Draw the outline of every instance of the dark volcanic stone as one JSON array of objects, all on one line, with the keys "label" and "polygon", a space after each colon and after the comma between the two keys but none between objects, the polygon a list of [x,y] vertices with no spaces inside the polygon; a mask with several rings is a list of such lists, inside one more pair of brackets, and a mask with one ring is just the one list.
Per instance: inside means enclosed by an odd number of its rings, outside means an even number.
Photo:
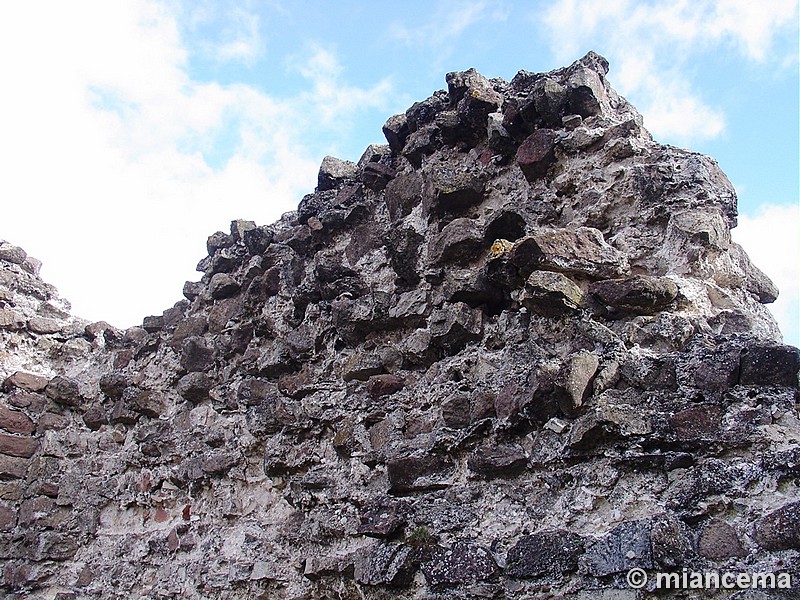
[{"label": "dark volcanic stone", "polygon": [[529,578],[538,577],[543,575],[554,576],[577,570],[579,558],[584,549],[583,539],[574,533],[562,530],[539,533],[522,537],[508,552],[506,563],[506,572],[509,576],[517,578]]},{"label": "dark volcanic stone", "polygon": [[532,182],[543,177],[556,160],[555,151],[555,133],[549,129],[538,129],[525,139],[517,151],[516,158],[517,163],[528,181]]},{"label": "dark volcanic stone", "polygon": [[498,445],[489,447],[478,448],[471,454],[468,460],[468,468],[474,472],[487,478],[492,478],[518,475],[527,467],[527,458],[522,448],[516,445]]},{"label": "dark volcanic stone", "polygon": [[385,201],[391,218],[394,222],[410,214],[414,207],[421,202],[423,182],[421,176],[416,172],[400,174],[388,183],[385,190]]},{"label": "dark volcanic stone", "polygon": [[652,277],[639,275],[628,279],[599,281],[593,284],[590,289],[591,293],[596,296],[606,304],[618,309],[626,310],[641,314],[652,314],[664,309],[675,300],[678,292],[677,285],[670,279],[663,277]]},{"label": "dark volcanic stone", "polygon": [[431,263],[436,264],[440,262],[455,262],[461,264],[469,263],[478,255],[485,245],[483,233],[473,219],[459,218],[452,221],[433,239],[429,248],[429,259]]},{"label": "dark volcanic stone", "polygon": [[81,400],[78,383],[73,379],[62,376],[55,376],[50,380],[45,389],[45,394],[57,403],[67,406],[75,407],[79,405]]},{"label": "dark volcanic stone", "polygon": [[420,456],[410,456],[391,459],[387,464],[387,470],[391,492],[398,493],[446,487],[445,479],[448,473],[453,467],[452,461],[438,455],[424,455]]},{"label": "dark volcanic stone", "polygon": [[387,537],[393,534],[405,523],[404,508],[400,501],[389,498],[383,498],[372,502],[363,509],[360,516],[360,522],[357,531],[359,534],[377,537]]},{"label": "dark volcanic stone", "polygon": [[363,167],[362,180],[367,187],[374,191],[378,192],[384,189],[387,185],[395,176],[395,169],[379,163],[370,162]]},{"label": "dark volcanic stone", "polygon": [[92,430],[95,431],[99,430],[103,425],[108,423],[106,412],[101,405],[93,405],[83,414],[83,420],[87,427]]},{"label": "dark volcanic stone", "polygon": [[741,541],[734,528],[729,524],[723,521],[712,519],[703,529],[699,537],[697,545],[699,554],[704,557],[714,560],[718,560],[733,557],[742,557],[747,555],[746,551],[743,547]]},{"label": "dark volcanic stone", "polygon": [[470,422],[470,400],[469,396],[462,394],[458,394],[447,399],[442,405],[442,416],[446,426],[455,429],[461,429],[467,427]]},{"label": "dark volcanic stone", "polygon": [[757,521],[754,527],[755,539],[760,546],[769,550],[800,549],[800,502],[792,502],[768,514]]},{"label": "dark volcanic stone", "polygon": [[359,554],[355,561],[354,577],[356,581],[362,584],[373,586],[377,585],[402,586],[408,585],[413,578],[415,569],[414,562],[414,549],[409,546],[380,543],[367,548]]},{"label": "dark volcanic stone", "polygon": [[181,378],[176,387],[177,391],[182,397],[191,402],[197,403],[208,397],[208,394],[212,386],[212,382],[206,374],[198,372],[191,372]]},{"label": "dark volcanic stone", "polygon": [[393,394],[401,390],[405,385],[404,380],[399,376],[391,374],[380,374],[369,377],[367,384],[367,390],[371,397],[375,399]]},{"label": "dark volcanic stone", "polygon": [[463,542],[456,542],[449,548],[438,546],[429,551],[427,559],[421,564],[421,569],[429,586],[448,586],[469,584],[490,579],[500,570],[488,550],[480,546]]},{"label": "dark volcanic stone", "polygon": [[435,171],[427,175],[424,187],[423,204],[426,214],[456,214],[464,211],[468,208],[482,202],[484,197],[485,182],[478,176],[468,171],[446,169]]},{"label": "dark volcanic stone", "polygon": [[182,344],[181,367],[185,370],[191,372],[202,371],[206,371],[213,366],[215,358],[214,354],[214,350],[208,343],[205,338],[197,336],[192,336],[185,339]]},{"label": "dark volcanic stone", "polygon": [[740,381],[744,385],[780,385],[798,388],[798,372],[800,372],[800,349],[786,345],[762,346],[757,345],[749,347],[742,351]]},{"label": "dark volcanic stone", "polygon": [[259,255],[264,253],[271,243],[274,236],[273,230],[266,226],[260,226],[253,229],[245,230],[243,237],[243,241],[250,255]]},{"label": "dark volcanic stone", "polygon": [[223,299],[234,295],[238,293],[240,289],[240,285],[229,275],[225,273],[215,273],[209,284],[209,291],[213,299]]},{"label": "dark volcanic stone", "polygon": [[616,573],[623,573],[633,568],[652,569],[654,565],[652,557],[649,522],[641,521],[624,522],[612,530],[605,536],[593,544],[589,545],[581,561],[582,568],[591,575],[597,577],[602,577]]},{"label": "dark volcanic stone", "polygon": [[409,132],[409,128],[405,114],[400,114],[389,118],[384,125],[382,129],[385,137],[393,154],[397,155],[401,153],[406,142]]}]

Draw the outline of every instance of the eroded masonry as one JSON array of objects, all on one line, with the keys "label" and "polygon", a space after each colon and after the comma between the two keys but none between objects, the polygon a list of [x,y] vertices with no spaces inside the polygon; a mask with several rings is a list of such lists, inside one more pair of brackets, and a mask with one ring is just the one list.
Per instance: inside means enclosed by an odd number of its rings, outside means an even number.
[{"label": "eroded masonry", "polygon": [[632,599],[644,596],[628,586],[625,573],[717,569],[791,574],[800,587],[800,423],[797,418],[799,349],[784,345],[766,307],[778,290],[729,236],[736,221],[736,192],[712,158],[654,142],[635,109],[608,86],[606,60],[592,53],[568,67],[540,75],[522,71],[509,83],[470,71],[447,74],[447,88],[388,120],[383,130],[389,144],[369,147],[357,163],[326,157],[316,190],[272,226],[239,220],[209,238],[199,282],[186,282],[183,301],[127,331],[78,319],[38,275],[38,262],[10,243],[0,243],[0,586],[7,597],[52,598],[581,598]]}]

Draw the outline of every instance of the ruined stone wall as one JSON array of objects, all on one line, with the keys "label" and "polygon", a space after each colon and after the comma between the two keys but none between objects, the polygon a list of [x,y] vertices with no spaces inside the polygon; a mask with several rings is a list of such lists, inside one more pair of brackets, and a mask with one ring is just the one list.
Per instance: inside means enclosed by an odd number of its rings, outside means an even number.
[{"label": "ruined stone wall", "polygon": [[540,75],[522,71],[510,83],[471,71],[447,74],[447,87],[385,123],[386,146],[370,146],[357,163],[326,157],[315,192],[272,226],[239,220],[209,238],[200,281],[186,283],[182,302],[128,330],[76,320],[22,249],[0,242],[0,508],[1,588],[9,597],[56,598],[639,598],[624,577],[633,566],[649,572],[715,569],[791,574],[800,586],[800,528],[798,386],[800,351],[783,344],[765,304],[774,300],[778,291],[729,237],[736,218],[736,192],[711,158],[653,142],[636,110],[608,86],[606,60],[592,53],[568,67]]}]

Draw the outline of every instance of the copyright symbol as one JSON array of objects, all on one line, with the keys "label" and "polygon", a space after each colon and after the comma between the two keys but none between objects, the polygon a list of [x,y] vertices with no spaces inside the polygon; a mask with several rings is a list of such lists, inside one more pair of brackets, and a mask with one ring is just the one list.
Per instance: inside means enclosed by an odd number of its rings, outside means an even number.
[{"label": "copyright symbol", "polygon": [[627,582],[630,587],[636,589],[641,589],[646,586],[648,577],[646,572],[640,568],[631,568],[627,573]]}]

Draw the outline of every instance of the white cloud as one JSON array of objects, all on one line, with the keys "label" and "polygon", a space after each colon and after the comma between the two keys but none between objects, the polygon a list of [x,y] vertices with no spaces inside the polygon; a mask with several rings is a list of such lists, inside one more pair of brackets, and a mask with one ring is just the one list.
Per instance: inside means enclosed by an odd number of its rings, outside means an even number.
[{"label": "white cloud", "polygon": [[795,345],[800,345],[800,205],[763,205],[755,215],[740,215],[738,227],[732,231],[733,239],[744,248],[755,265],[767,274],[779,288],[780,292],[778,299],[769,307],[778,322],[786,342]]},{"label": "white cloud", "polygon": [[762,61],[768,59],[775,34],[782,28],[797,21],[798,4],[797,0],[772,0],[768,2],[754,2],[750,0],[722,0],[714,5],[713,15],[708,21],[708,29],[714,39],[729,38],[743,47],[745,56],[752,60]]},{"label": "white cloud", "polygon": [[758,61],[775,58],[770,53],[775,37],[790,28],[796,28],[798,1],[754,2],[747,0],[689,0],[644,2],[637,0],[610,0],[600,3],[589,0],[562,0],[552,5],[542,16],[538,11],[530,17],[536,22],[543,21],[550,39],[551,49],[559,60],[570,60],[580,53],[592,48],[606,55],[614,65],[612,77],[618,90],[633,100],[645,117],[645,125],[658,137],[681,143],[716,137],[724,131],[725,121],[723,113],[697,94],[686,82],[693,57],[711,48],[730,46],[747,60]]},{"label": "white cloud", "polygon": [[349,85],[341,79],[342,67],[338,64],[334,52],[317,45],[311,45],[304,54],[290,60],[290,66],[308,80],[312,85],[312,89],[303,94],[303,100],[314,106],[317,113],[327,125],[335,126],[350,125],[356,110],[387,106],[393,89],[390,81],[387,77],[370,88],[361,88]]},{"label": "white cloud", "polygon": [[389,37],[412,47],[432,48],[434,52],[434,62],[437,66],[452,54],[453,42],[472,26],[486,21],[501,22],[508,18],[509,12],[503,3],[491,3],[485,0],[473,0],[468,2],[455,0],[439,0],[431,12],[423,17],[419,13],[415,13],[413,26],[396,20],[389,28]]},{"label": "white cloud", "polygon": [[[346,84],[332,52],[319,58],[327,69],[311,79],[311,91],[279,99],[250,86],[194,82],[187,72],[189,53],[179,34],[175,14],[164,5],[141,0],[120,3],[14,3],[0,7],[0,68],[4,75],[4,92],[0,97],[0,160],[4,166],[0,187],[3,203],[2,236],[44,261],[43,276],[59,287],[78,315],[126,326],[139,322],[145,314],[157,314],[181,298],[183,280],[199,278],[193,267],[204,254],[205,237],[237,217],[268,223],[295,206],[302,194],[314,187],[320,158],[324,153],[314,134],[338,129],[363,105],[376,106],[389,95],[388,81],[366,89]],[[226,160],[216,163],[207,157],[220,145]]]}]

